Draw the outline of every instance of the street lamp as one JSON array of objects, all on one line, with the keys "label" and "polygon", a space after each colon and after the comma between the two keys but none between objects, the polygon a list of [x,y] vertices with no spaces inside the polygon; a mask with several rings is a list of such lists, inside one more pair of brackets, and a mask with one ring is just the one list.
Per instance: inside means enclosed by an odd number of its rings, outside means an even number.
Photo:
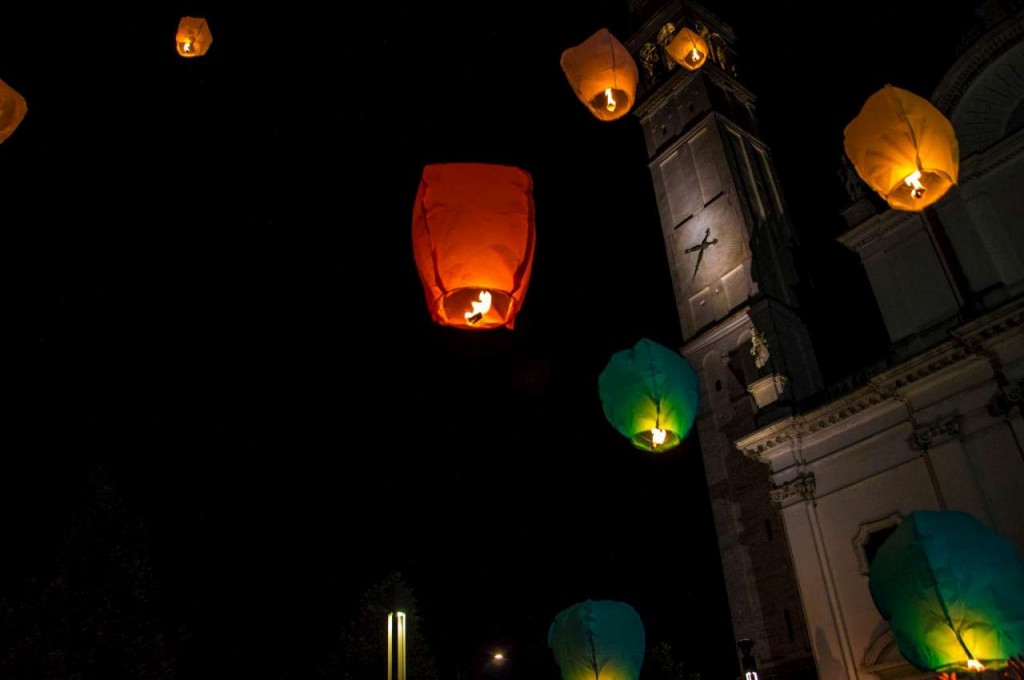
[{"label": "street lamp", "polygon": [[[477,677],[490,671],[495,671],[509,664],[510,660],[503,651],[497,650],[486,654],[486,660],[481,664],[477,665],[475,658],[471,666],[465,680],[472,680]],[[456,666],[456,680],[463,680],[461,666]]]},{"label": "street lamp", "polygon": [[744,674],[744,680],[759,680],[756,668],[756,662],[752,653],[753,641],[749,639],[745,638],[738,641],[737,644],[742,653],[741,662],[742,670]]}]

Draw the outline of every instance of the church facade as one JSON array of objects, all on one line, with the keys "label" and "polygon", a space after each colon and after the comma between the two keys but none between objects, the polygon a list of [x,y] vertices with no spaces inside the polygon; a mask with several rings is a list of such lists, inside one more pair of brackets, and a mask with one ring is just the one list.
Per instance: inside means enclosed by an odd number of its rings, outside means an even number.
[{"label": "church facade", "polygon": [[[627,44],[640,65],[643,81],[635,114],[642,122],[683,335],[682,352],[701,376],[701,410],[697,423],[735,636],[751,639],[762,678],[856,678],[925,677],[903,661],[867,590],[867,572],[874,552],[905,515],[918,508],[967,510],[1012,541],[1024,556],[1024,517],[1018,497],[1024,486],[1024,421],[1020,410],[1024,373],[1024,74],[1024,15],[993,1],[982,6],[983,25],[930,99],[953,123],[960,145],[960,182],[944,199],[920,214],[881,209],[864,194],[843,213],[849,228],[840,241],[860,256],[890,337],[889,360],[865,369],[859,384],[824,385],[797,295],[792,246],[796,241],[768,148],[759,137],[753,96],[734,77],[731,29],[696,3],[674,1],[659,7]],[[683,25],[709,40],[709,63],[693,73],[669,64],[663,45]]]}]

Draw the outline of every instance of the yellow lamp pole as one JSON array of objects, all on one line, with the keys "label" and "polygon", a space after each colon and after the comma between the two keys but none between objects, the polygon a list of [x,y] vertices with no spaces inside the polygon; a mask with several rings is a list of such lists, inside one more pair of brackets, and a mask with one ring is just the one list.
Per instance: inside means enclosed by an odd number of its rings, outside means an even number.
[{"label": "yellow lamp pole", "polygon": [[388,613],[388,627],[387,634],[388,644],[387,667],[387,680],[406,680],[406,613],[399,611]]}]

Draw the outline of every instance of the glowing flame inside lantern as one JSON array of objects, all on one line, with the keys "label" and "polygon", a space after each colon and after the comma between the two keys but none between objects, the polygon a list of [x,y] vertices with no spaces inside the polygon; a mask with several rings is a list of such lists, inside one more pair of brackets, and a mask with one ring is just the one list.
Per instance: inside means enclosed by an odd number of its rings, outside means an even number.
[{"label": "glowing flame inside lantern", "polygon": [[479,301],[471,301],[472,310],[464,313],[467,322],[472,325],[478,323],[491,308],[491,301],[492,297],[490,292],[486,291],[481,291],[479,295]]},{"label": "glowing flame inside lantern", "polygon": [[702,56],[699,50],[695,47],[691,50],[690,58],[691,62],[695,64],[699,62]]},{"label": "glowing flame inside lantern", "polygon": [[656,428],[651,428],[652,443],[655,447],[663,444],[666,440],[667,434],[667,430],[662,429]]},{"label": "glowing flame inside lantern", "polygon": [[610,112],[614,112],[617,105],[617,103],[612,94],[612,88],[610,87],[605,89],[605,95],[607,99],[606,109]]},{"label": "glowing flame inside lantern", "polygon": [[912,187],[912,194],[915,199],[921,199],[925,192],[925,187],[920,183],[921,174],[921,170],[916,170],[904,179],[905,185]]},{"label": "glowing flame inside lantern", "polygon": [[981,672],[985,670],[984,666],[980,662],[975,659],[968,659],[967,664],[968,670],[972,672]]},{"label": "glowing flame inside lantern", "polygon": [[191,48],[192,44],[190,40],[187,40],[182,43],[182,51],[188,53],[186,52],[191,52]]}]

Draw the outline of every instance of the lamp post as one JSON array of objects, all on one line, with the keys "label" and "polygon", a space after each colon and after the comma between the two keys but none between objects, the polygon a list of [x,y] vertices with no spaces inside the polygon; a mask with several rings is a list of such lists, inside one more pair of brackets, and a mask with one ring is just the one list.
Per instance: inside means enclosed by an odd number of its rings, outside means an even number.
[{"label": "lamp post", "polygon": [[759,680],[758,674],[756,668],[756,662],[752,653],[753,641],[747,638],[744,638],[736,642],[741,652],[741,666],[744,680]]},{"label": "lamp post", "polygon": [[388,643],[387,662],[387,680],[406,680],[406,613],[399,611],[395,611],[388,614],[388,622],[387,639]]}]

